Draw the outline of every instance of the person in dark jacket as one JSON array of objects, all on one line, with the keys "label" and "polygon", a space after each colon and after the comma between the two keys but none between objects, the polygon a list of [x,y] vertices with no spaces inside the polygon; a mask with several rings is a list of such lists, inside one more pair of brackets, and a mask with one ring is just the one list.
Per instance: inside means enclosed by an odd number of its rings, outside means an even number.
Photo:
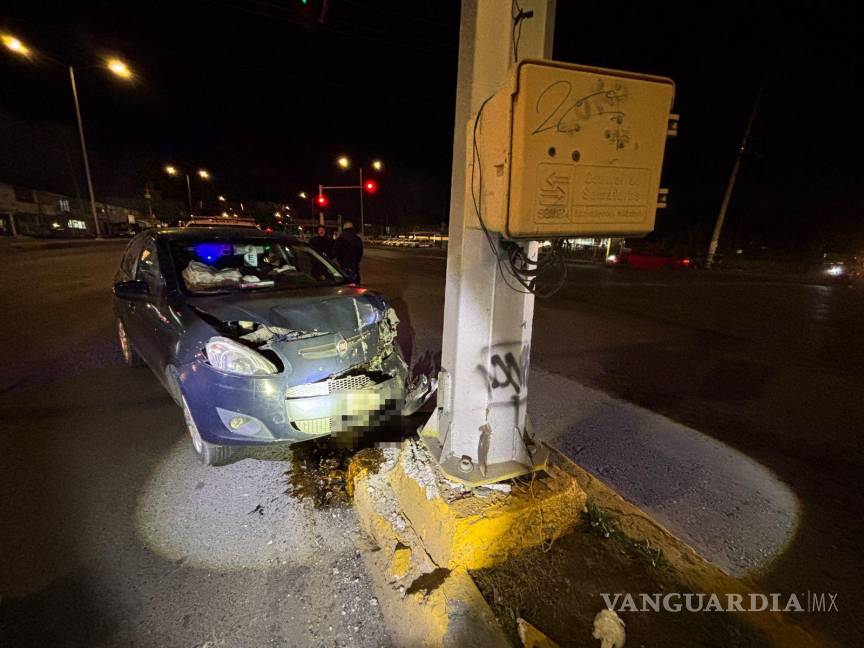
[{"label": "person in dark jacket", "polygon": [[342,231],[339,237],[335,242],[333,246],[333,257],[339,264],[346,273],[349,279],[355,283],[361,283],[359,266],[363,255],[363,244],[361,239],[354,230],[353,223],[349,220],[343,221]]},{"label": "person in dark jacket", "polygon": [[325,226],[318,226],[317,235],[313,237],[309,240],[309,245],[316,251],[326,257],[331,258],[333,255],[334,240],[327,233]]}]

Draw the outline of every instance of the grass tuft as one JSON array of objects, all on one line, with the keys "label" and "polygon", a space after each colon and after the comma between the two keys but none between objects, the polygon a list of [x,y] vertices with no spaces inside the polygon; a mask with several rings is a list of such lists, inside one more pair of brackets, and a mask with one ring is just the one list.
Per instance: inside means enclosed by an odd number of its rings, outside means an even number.
[{"label": "grass tuft", "polygon": [[648,540],[640,541],[633,540],[621,531],[616,519],[592,501],[589,501],[582,513],[581,517],[585,530],[600,536],[605,539],[613,539],[621,543],[628,554],[641,560],[652,567],[657,568],[668,565],[661,549],[652,546]]}]

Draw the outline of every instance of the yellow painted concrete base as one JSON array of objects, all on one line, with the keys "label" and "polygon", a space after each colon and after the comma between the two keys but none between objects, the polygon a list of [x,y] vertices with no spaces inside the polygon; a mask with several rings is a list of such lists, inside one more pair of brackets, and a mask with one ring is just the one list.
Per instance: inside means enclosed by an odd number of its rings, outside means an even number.
[{"label": "yellow painted concrete base", "polygon": [[398,645],[439,646],[501,646],[509,643],[467,571],[502,562],[510,554],[554,540],[578,523],[587,497],[573,477],[557,468],[511,487],[509,492],[487,488],[469,491],[444,479],[424,447],[407,440],[399,450],[387,450],[385,463],[379,466],[358,465],[349,468],[355,508],[361,527],[377,551],[364,552],[392,637]]},{"label": "yellow painted concrete base", "polygon": [[431,459],[421,448],[406,441],[396,466],[390,473],[389,482],[398,499],[402,513],[422,540],[426,551],[437,565],[478,569],[499,563],[512,553],[553,541],[578,524],[586,502],[585,492],[571,476],[553,467],[546,473],[538,473],[533,479],[523,480],[512,486],[508,495],[482,488],[474,491],[485,495],[451,493],[449,484],[433,477],[440,477]]}]

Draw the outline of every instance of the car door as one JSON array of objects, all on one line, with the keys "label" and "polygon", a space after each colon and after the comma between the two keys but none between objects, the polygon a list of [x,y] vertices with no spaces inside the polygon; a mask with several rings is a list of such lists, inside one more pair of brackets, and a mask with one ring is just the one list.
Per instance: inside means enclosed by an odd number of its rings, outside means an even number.
[{"label": "car door", "polygon": [[[140,344],[137,333],[139,327],[137,320],[137,310],[141,302],[137,299],[114,297],[115,314],[121,321],[133,348],[137,351]],[[124,252],[120,266],[114,278],[115,284],[134,280],[136,275],[136,265],[141,254],[141,250],[148,236],[147,234],[141,234],[131,241]]]},{"label": "car door", "polygon": [[160,380],[164,379],[163,373],[170,345],[170,330],[171,322],[167,314],[165,282],[160,267],[157,244],[151,235],[145,239],[135,266],[135,279],[147,283],[148,293],[139,300],[129,300],[129,334],[135,348],[147,364]]}]

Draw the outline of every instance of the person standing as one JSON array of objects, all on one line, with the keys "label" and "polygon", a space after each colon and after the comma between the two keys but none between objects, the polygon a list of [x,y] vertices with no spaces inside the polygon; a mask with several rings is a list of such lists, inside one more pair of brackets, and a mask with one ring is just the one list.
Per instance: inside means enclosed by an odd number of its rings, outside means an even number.
[{"label": "person standing", "polygon": [[333,256],[334,240],[327,233],[326,227],[320,225],[317,230],[317,234],[310,239],[309,244],[315,251],[329,258]]},{"label": "person standing", "polygon": [[360,275],[360,264],[363,254],[363,246],[362,239],[357,234],[351,221],[345,220],[342,226],[342,231],[339,237],[335,242],[333,246],[333,257],[339,264],[351,281],[359,284],[361,280]]}]

